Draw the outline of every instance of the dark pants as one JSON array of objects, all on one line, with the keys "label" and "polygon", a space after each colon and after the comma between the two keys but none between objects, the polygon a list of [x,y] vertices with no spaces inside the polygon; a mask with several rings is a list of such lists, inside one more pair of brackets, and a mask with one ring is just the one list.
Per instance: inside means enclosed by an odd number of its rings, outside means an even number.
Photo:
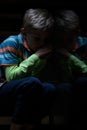
[{"label": "dark pants", "polygon": [[71,123],[72,109],[71,111],[72,101],[72,85],[68,83],[62,83],[58,85],[56,85],[56,95],[55,108],[54,107],[55,111],[54,110],[56,116],[56,113],[59,115],[64,117],[64,123],[68,125]]},{"label": "dark pants", "polygon": [[15,123],[38,123],[45,115],[49,113],[50,109],[53,104],[55,97],[55,88],[52,84],[48,83],[42,83],[39,79],[32,77],[27,77],[29,78],[24,78],[19,80],[15,80],[8,82],[1,87],[0,90],[0,115],[9,115],[9,114],[13,115],[12,121]]},{"label": "dark pants", "polygon": [[81,77],[79,78],[74,82],[73,87],[74,85],[73,90],[73,96],[72,100],[73,98],[72,102],[73,100],[72,107],[72,116],[73,114],[72,119],[73,119],[72,122],[74,124],[81,127],[87,128],[87,77]]},{"label": "dark pants", "polygon": [[62,83],[56,86],[56,98],[55,109],[53,110],[57,110],[55,111],[54,111],[56,115],[56,111],[58,112],[58,115],[63,115],[65,119],[65,124],[67,121],[67,125],[69,125],[71,127],[82,127],[87,128],[87,77],[81,77],[77,79],[71,84],[69,83]]},{"label": "dark pants", "polygon": [[58,109],[60,114],[64,116],[65,118],[65,119],[70,127],[80,127],[78,128],[82,127],[87,128],[87,77],[79,77],[79,78],[75,80],[72,84],[68,83],[62,83],[57,86],[57,100],[59,108]]}]

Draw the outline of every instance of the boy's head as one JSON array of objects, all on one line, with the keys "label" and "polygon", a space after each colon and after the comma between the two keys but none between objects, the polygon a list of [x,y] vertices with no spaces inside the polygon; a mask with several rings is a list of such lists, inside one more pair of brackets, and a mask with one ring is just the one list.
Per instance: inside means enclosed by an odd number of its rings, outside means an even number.
[{"label": "boy's head", "polygon": [[58,43],[60,47],[64,47],[69,50],[72,51],[74,49],[75,45],[76,42],[80,31],[79,18],[78,16],[74,11],[70,10],[62,10],[58,12],[57,12],[55,16],[56,20],[56,39],[58,40],[57,43],[57,45]]},{"label": "boy's head", "polygon": [[52,32],[53,32],[54,26],[54,20],[49,12],[45,9],[42,9],[38,8],[36,9],[28,9],[25,13],[24,17],[23,22],[22,32],[28,44],[33,51],[35,51],[40,48],[46,44],[49,44]]}]

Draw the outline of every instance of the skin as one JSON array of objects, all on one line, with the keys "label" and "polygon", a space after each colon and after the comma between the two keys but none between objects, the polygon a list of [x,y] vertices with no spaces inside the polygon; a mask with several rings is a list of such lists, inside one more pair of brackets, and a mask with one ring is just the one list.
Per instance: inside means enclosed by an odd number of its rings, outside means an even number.
[{"label": "skin", "polygon": [[[23,27],[21,30],[21,34],[23,35],[24,39],[24,41],[34,53],[35,54],[39,56],[37,57],[44,58],[48,58],[52,51],[52,47],[50,43],[51,43],[50,38],[51,40],[51,35],[50,31],[44,31],[38,30],[40,31],[35,30],[31,32],[27,33],[26,32]],[[12,123],[11,126],[10,130],[17,130],[21,129],[32,130],[34,127],[34,125],[32,124],[27,125],[25,124],[26,125],[16,124]]]},{"label": "skin", "polygon": [[[77,45],[77,41],[79,33],[76,33],[72,31],[71,32],[67,32],[66,34],[66,31],[63,35],[62,33],[63,37],[64,42],[63,40],[64,43],[59,45],[61,46],[58,48],[58,52],[68,57],[68,59],[71,55],[71,54],[75,49]],[[79,32],[79,31],[80,30],[76,31]]]},{"label": "skin", "polygon": [[30,32],[25,35],[24,34],[24,28],[22,28],[22,33],[24,37],[24,42],[26,42],[26,43],[29,47],[29,49],[30,47],[32,51],[41,58],[45,58],[49,56],[52,51],[52,47],[50,43],[51,43],[51,39],[50,41],[51,37],[51,32],[50,31],[36,30]]}]

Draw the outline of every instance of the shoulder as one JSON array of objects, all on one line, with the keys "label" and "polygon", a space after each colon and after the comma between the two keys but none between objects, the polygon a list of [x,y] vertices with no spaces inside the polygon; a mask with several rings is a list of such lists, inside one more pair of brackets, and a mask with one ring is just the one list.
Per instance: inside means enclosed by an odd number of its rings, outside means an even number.
[{"label": "shoulder", "polygon": [[85,36],[79,36],[78,38],[78,42],[79,46],[86,45],[87,45],[87,37]]},{"label": "shoulder", "polygon": [[18,45],[19,47],[22,43],[23,45],[23,42],[21,34],[16,35],[10,36],[6,39],[0,44],[0,48],[2,48],[8,46],[18,48]]}]

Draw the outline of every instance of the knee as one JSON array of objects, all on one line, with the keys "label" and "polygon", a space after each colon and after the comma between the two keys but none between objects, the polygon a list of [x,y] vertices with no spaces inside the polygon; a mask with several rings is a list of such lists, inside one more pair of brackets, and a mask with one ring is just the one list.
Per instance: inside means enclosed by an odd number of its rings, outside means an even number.
[{"label": "knee", "polygon": [[57,88],[57,91],[62,92],[70,92],[72,89],[72,85],[68,83],[63,83],[59,84],[56,88]]},{"label": "knee", "polygon": [[75,79],[74,86],[78,87],[82,87],[87,85],[87,77],[82,77],[78,78],[76,81]]},{"label": "knee", "polygon": [[33,77],[28,77],[23,80],[21,82],[22,86],[21,84],[21,89],[24,91],[33,91],[31,90],[35,91],[33,90],[37,91],[42,89],[42,85],[41,81],[37,78]]},{"label": "knee", "polygon": [[55,94],[56,90],[56,88],[53,84],[45,82],[44,84],[43,82],[43,88],[45,93]]},{"label": "knee", "polygon": [[28,81],[32,83],[36,83],[41,84],[41,82],[38,78],[34,77],[28,77]]}]

